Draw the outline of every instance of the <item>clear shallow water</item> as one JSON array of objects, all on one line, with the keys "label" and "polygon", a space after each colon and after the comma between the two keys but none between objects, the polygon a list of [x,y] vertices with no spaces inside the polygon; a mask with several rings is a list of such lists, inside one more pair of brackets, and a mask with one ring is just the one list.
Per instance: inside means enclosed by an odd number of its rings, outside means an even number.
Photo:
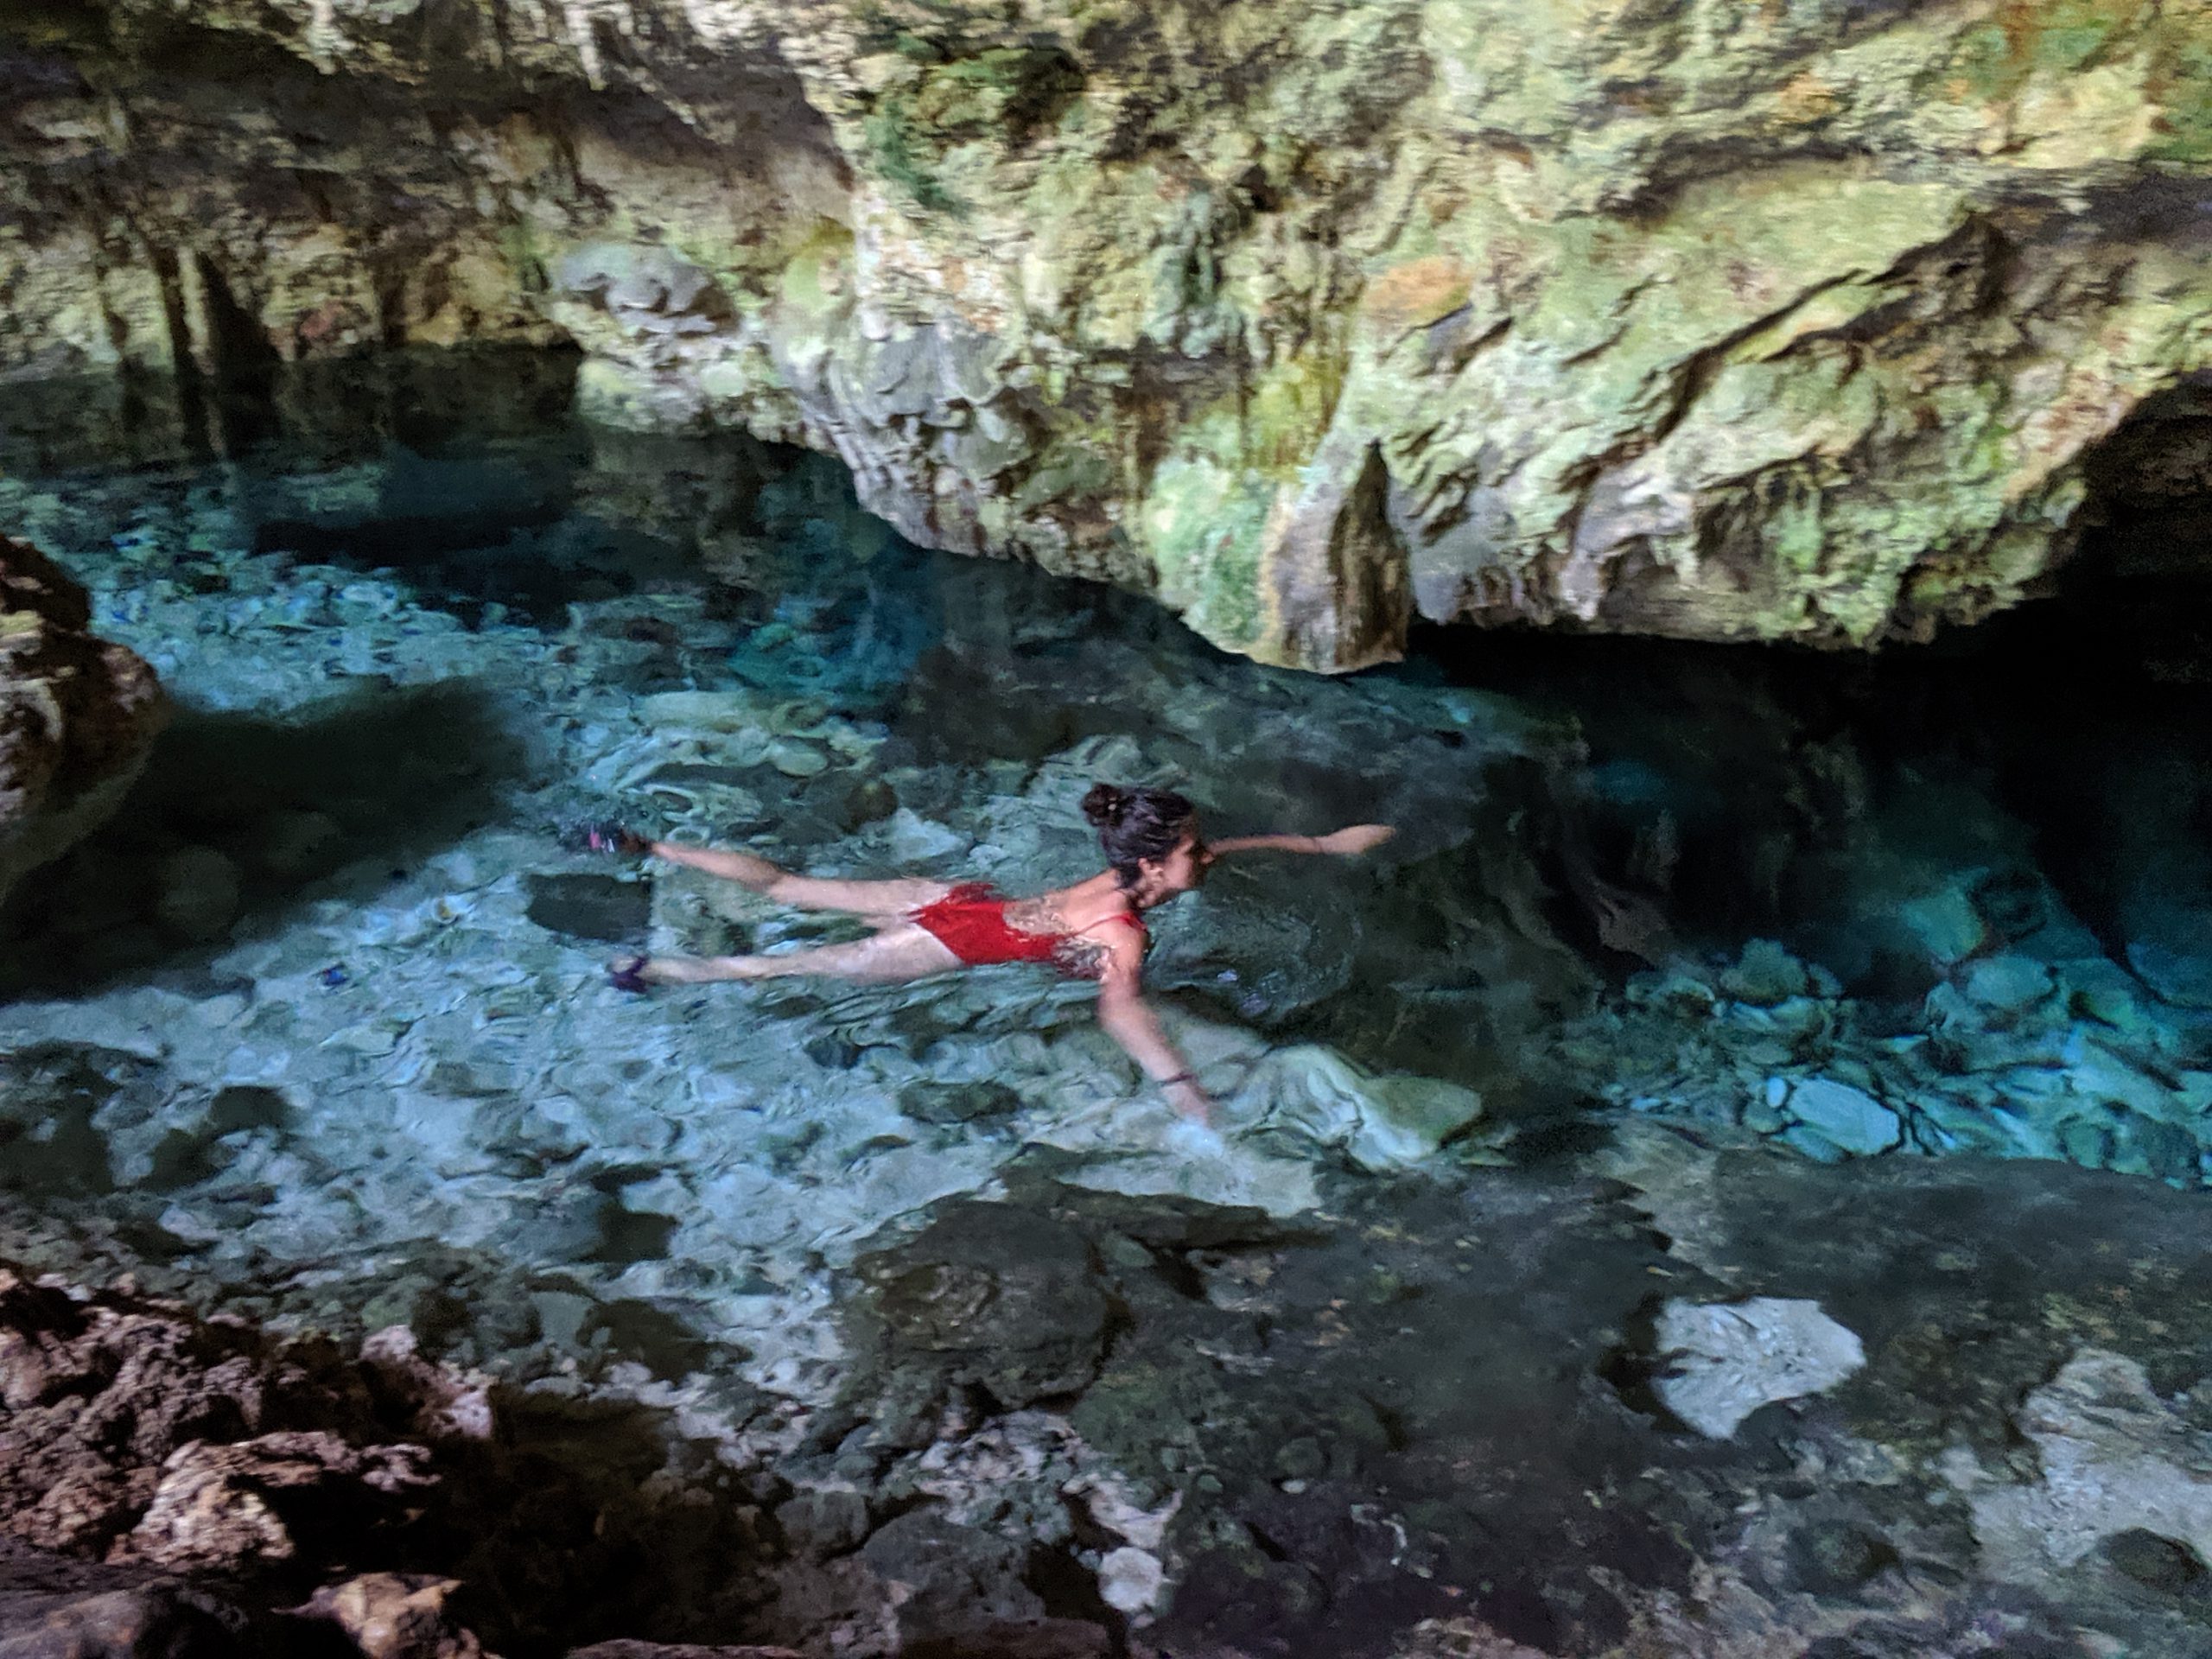
[{"label": "clear shallow water", "polygon": [[[1533,911],[1535,863],[1504,832],[1561,733],[1496,697],[1392,677],[1318,683],[1223,658],[1139,600],[1007,567],[919,553],[855,512],[836,468],[750,445],[588,435],[543,413],[499,422],[498,371],[467,421],[426,406],[451,385],[390,383],[361,430],[119,472],[67,469],[61,440],[11,469],[5,512],[93,588],[100,627],[144,652],[178,699],[180,720],[119,822],[14,906],[1,1018],[32,1117],[57,1090],[80,1103],[86,1131],[17,1177],[41,1198],[98,1197],[90,1226],[125,1230],[131,1248],[327,1319],[408,1318],[424,1285],[378,1292],[397,1262],[436,1255],[426,1275],[559,1269],[593,1297],[651,1306],[701,1339],[743,1341],[769,1377],[834,1360],[824,1272],[886,1224],[946,1194],[988,1189],[1017,1156],[1063,1157],[1108,1183],[1300,1209],[1344,1154],[1391,1167],[1469,1126],[1484,1079],[1518,1077],[1491,1037],[1580,1007],[1595,980]],[[1394,858],[1357,868],[1236,870],[1162,927],[1153,974],[1218,1088],[1251,1119],[1292,1117],[1197,1172],[1160,1144],[1166,1115],[1090,1020],[1090,990],[1015,969],[887,989],[796,985],[628,999],[602,984],[601,963],[621,948],[772,949],[850,931],[677,872],[632,873],[562,853],[556,824],[609,811],[831,873],[979,872],[1017,890],[1089,873],[1095,849],[1074,803],[1096,777],[1174,780],[1232,827],[1317,828],[1378,815],[1406,826]],[[1363,1125],[1358,1079],[1421,1066],[1459,1086],[1411,1128]],[[489,1358],[550,1326],[550,1352],[579,1338],[565,1303],[532,1321],[456,1336],[465,1357]],[[349,1289],[296,1296],[289,1265]]]},{"label": "clear shallow water", "polygon": [[[1332,1305],[1398,1357],[1343,1389],[1404,1388],[1366,1428],[1438,1506],[1471,1444],[1582,1408],[1543,1392],[1568,1370],[1637,1389],[1634,1332],[1662,1250],[1612,1198],[1584,1213],[1592,1170],[1635,1182],[1669,1235],[1699,1231],[1638,1122],[1813,1174],[1776,1196],[1740,1172],[1728,1284],[1827,1294],[1786,1241],[1853,1191],[1913,1237],[1986,1181],[2023,1211],[2051,1199],[2031,1170],[1922,1191],[1894,1166],[1951,1154],[2063,1160],[2196,1191],[2212,1167],[2212,888],[2202,687],[2174,637],[2145,673],[2140,628],[2102,601],[1882,663],[1551,639],[1448,635],[1403,668],[1327,682],[1223,658],[1139,598],[910,548],[858,512],[833,465],[739,442],[632,437],[571,425],[559,365],[421,361],[349,380],[285,382],[274,406],[198,411],[227,454],[142,422],[130,451],[83,398],[19,402],[2,422],[0,522],[48,547],[93,591],[99,627],[155,662],[181,714],[124,814],[0,917],[1,1249],[42,1262],[106,1263],[260,1316],[350,1332],[406,1322],[433,1351],[546,1390],[619,1383],[753,1446],[800,1447],[874,1362],[848,1318],[916,1228],[968,1199],[1080,1205],[1087,1249],[1229,1311],[1264,1302],[1239,1251],[1313,1247],[1282,1292],[1325,1333]],[[1095,868],[1075,802],[1096,778],[1171,782],[1199,799],[1216,833],[1386,819],[1402,837],[1363,863],[1253,860],[1159,918],[1148,982],[1226,1109],[1226,1148],[1193,1155],[1090,1015],[1090,989],[1014,968],[885,988],[794,983],[626,998],[603,985],[602,961],[626,948],[775,949],[848,934],[677,871],[632,872],[561,852],[556,824],[612,813],[829,874],[981,874],[1018,891]],[[1506,1272],[1499,1319],[1396,1312],[1437,1261],[1405,1236],[1558,1211],[1541,1272],[1574,1287],[1548,1301]],[[1645,1428],[1501,1491],[1571,1516],[1599,1465],[1654,1457]],[[1123,1344],[1175,1399],[1198,1385],[1149,1353],[1196,1314],[1122,1287],[1144,1332]],[[1131,1467],[1148,1420],[1109,1388],[1077,1425]],[[1272,1398],[1248,1438],[1270,1505],[1284,1499],[1274,1449],[1302,1436],[1290,1402]],[[1867,1306],[1957,1298],[1938,1273],[1910,1292],[1866,1265],[1843,1290]],[[1535,1607],[1558,1565],[1535,1542],[1496,1605]],[[1898,1399],[1930,1387],[1924,1354],[1883,1383]],[[1226,1336],[1232,1377],[1266,1366]],[[1631,1528],[1620,1549],[1668,1556]]]},{"label": "clear shallow water", "polygon": [[2202,687],[2140,673],[2139,630],[2035,615],[1982,639],[1878,662],[1491,635],[1441,635],[1404,668],[1328,682],[1224,658],[1141,600],[1019,568],[920,552],[861,513],[828,461],[750,444],[588,432],[567,421],[559,364],[421,360],[351,381],[290,381],[277,404],[215,420],[230,458],[176,435],[118,468],[80,401],[18,396],[0,509],[93,588],[99,626],[147,654],[178,699],[181,718],[122,820],[13,906],[0,1025],[20,1056],[43,1043],[98,1044],[143,1104],[102,1107],[79,1168],[55,1152],[54,1181],[97,1188],[175,1255],[244,1265],[413,1242],[488,1242],[662,1300],[781,1282],[762,1256],[859,1236],[931,1197],[985,1186],[1022,1144],[1097,1116],[1071,1156],[1157,1145],[1135,1076],[1089,1026],[1086,990],[1010,970],[884,991],[815,984],[625,1000],[597,982],[618,948],[764,949],[840,936],[838,920],[779,912],[680,873],[617,870],[562,854],[550,833],[563,819],[610,812],[829,873],[980,873],[1016,889],[1085,873],[1092,851],[1072,802],[1093,777],[1170,780],[1201,801],[1217,833],[1386,818],[1402,837],[1370,862],[1249,861],[1164,918],[1151,979],[1269,1157],[1192,1179],[1154,1171],[1128,1179],[1295,1208],[1358,1136],[1359,1106],[1279,1108],[1333,1065],[1441,1080],[1486,1097],[1351,1164],[1419,1163],[1440,1133],[1445,1160],[1540,1157],[1591,1143],[1609,1107],[1775,1135],[1814,1158],[1963,1150],[2056,1157],[2196,1185],[2212,1166],[2212,868]]}]

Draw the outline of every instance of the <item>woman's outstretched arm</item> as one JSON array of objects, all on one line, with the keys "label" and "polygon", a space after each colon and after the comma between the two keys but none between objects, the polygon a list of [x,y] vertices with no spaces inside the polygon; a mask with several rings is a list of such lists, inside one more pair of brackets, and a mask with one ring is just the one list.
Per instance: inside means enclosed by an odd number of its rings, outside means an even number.
[{"label": "woman's outstretched arm", "polygon": [[1134,938],[1109,953],[1101,986],[1097,1013],[1100,1025],[1127,1052],[1152,1081],[1158,1084],[1178,1112],[1203,1124],[1207,1122],[1212,1103],[1197,1082],[1191,1067],[1163,1033],[1154,1013],[1141,995],[1139,972],[1141,951]]},{"label": "woman's outstretched arm", "polygon": [[1389,840],[1396,832],[1393,827],[1381,824],[1361,824],[1346,827],[1323,836],[1272,834],[1226,838],[1208,842],[1208,850],[1217,856],[1230,853],[1253,850],[1274,850],[1297,853],[1346,855],[1365,853]]}]

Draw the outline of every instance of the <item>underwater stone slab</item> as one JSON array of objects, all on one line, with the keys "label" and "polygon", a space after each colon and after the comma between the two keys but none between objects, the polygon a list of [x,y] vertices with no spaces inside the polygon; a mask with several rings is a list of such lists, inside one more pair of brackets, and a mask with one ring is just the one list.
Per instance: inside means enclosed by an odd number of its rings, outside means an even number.
[{"label": "underwater stone slab", "polygon": [[1082,1236],[1035,1212],[1010,1206],[957,1202],[911,1243],[876,1254],[860,1263],[892,1352],[899,1361],[939,1375],[951,1386],[979,1385],[1007,1408],[1080,1389],[1096,1376],[1105,1344],[1108,1307]]},{"label": "underwater stone slab", "polygon": [[1844,1151],[1857,1155],[1872,1155],[1895,1147],[1902,1139],[1902,1123],[1897,1114],[1859,1089],[1821,1077],[1798,1083],[1789,1092],[1787,1109],[1802,1122]]},{"label": "underwater stone slab", "polygon": [[1801,1124],[1789,1127],[1777,1137],[1781,1141],[1816,1162],[1830,1165],[1845,1161],[1852,1155],[1816,1131]]},{"label": "underwater stone slab", "polygon": [[1955,884],[1899,906],[1898,915],[1910,932],[1926,948],[1932,961],[1944,969],[1973,955],[1987,939],[1987,925],[1965,888],[1980,873],[1976,871]]},{"label": "underwater stone slab", "polygon": [[2188,1124],[2195,1118],[2182,1094],[2107,1045],[2093,1040],[2076,1029],[2066,1044],[2066,1077],[2073,1094],[2086,1100],[2111,1103],[2154,1120]]},{"label": "underwater stone slab", "polygon": [[1656,1340],[1671,1369],[1656,1381],[1654,1388],[1670,1411],[1709,1439],[1729,1439],[1744,1420],[1764,1405],[1823,1391],[1850,1376],[1866,1363],[1858,1335],[1825,1314],[1815,1301],[1758,1297],[1742,1303],[1700,1305],[1674,1298],[1666,1304],[1656,1324]]},{"label": "underwater stone slab", "polygon": [[1434,1154],[1449,1139],[1478,1120],[1484,1109],[1481,1096],[1472,1090],[1434,1078],[1372,1076],[1329,1048],[1307,1045],[1275,1051],[1256,1064],[1236,1096],[1236,1116],[1294,1131],[1319,1145],[1341,1147],[1356,1165],[1370,1172],[1408,1166]]},{"label": "underwater stone slab", "polygon": [[2013,1015],[2045,999],[2052,990],[2052,973],[2044,963],[2023,957],[2009,955],[1981,958],[1967,965],[1961,987],[1968,998],[1980,1007]]}]

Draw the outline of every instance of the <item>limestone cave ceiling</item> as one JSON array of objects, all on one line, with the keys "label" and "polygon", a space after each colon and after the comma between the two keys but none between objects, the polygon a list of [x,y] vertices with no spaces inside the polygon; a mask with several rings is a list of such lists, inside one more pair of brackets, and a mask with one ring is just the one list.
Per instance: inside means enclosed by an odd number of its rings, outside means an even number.
[{"label": "limestone cave ceiling", "polygon": [[1698,638],[1871,645],[1977,618],[2030,592],[2072,548],[2101,448],[2145,404],[2212,369],[2212,6],[2191,3],[1677,0],[1534,8],[1509,0],[1364,0],[1361,4],[938,0],[216,0],[0,3],[0,378],[106,373],[218,377],[260,364],[402,344],[574,344],[587,413],[639,428],[736,427],[839,455],[871,508],[926,545],[1003,554],[1150,591],[1216,644],[1268,661],[1340,670],[1395,656],[1413,620],[1537,622]]}]

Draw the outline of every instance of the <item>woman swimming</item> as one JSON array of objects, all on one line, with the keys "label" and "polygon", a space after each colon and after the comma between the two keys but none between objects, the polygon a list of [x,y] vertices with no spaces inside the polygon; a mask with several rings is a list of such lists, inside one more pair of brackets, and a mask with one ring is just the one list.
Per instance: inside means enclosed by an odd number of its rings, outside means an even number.
[{"label": "woman swimming", "polygon": [[1140,995],[1141,964],[1149,938],[1142,914],[1199,886],[1214,861],[1228,854],[1262,849],[1351,855],[1378,847],[1395,832],[1379,824],[1354,825],[1325,836],[1262,835],[1206,842],[1190,801],[1170,790],[1099,784],[1087,791],[1082,810],[1098,832],[1109,868],[1082,881],[1028,898],[1007,898],[986,883],[926,880],[847,880],[798,875],[747,853],[652,841],[614,825],[587,830],[587,844],[611,850],[640,852],[739,883],[782,905],[853,913],[877,928],[871,938],[774,955],[632,957],[613,966],[611,981],[622,989],[644,990],[646,986],[817,974],[861,981],[899,982],[960,967],[1018,961],[1049,963],[1065,974],[1099,982],[1099,1022],[1185,1116],[1205,1122],[1211,1102]]}]

